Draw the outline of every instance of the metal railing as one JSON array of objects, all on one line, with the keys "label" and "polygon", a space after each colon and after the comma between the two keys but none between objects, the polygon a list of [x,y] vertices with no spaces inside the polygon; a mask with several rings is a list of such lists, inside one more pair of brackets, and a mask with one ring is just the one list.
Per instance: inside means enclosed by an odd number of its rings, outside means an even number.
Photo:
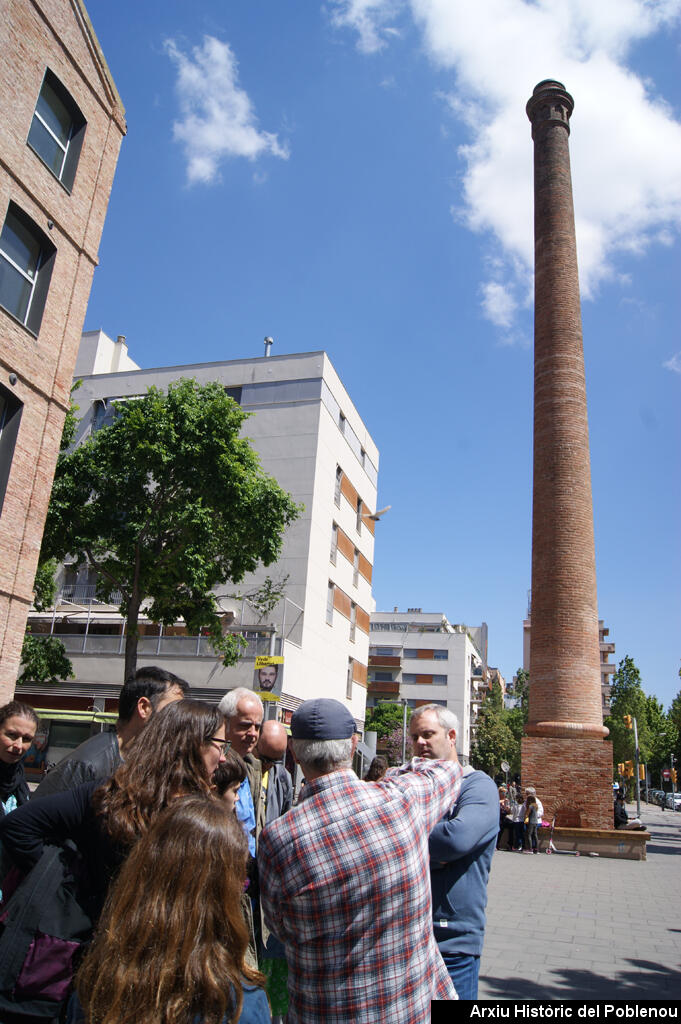
[{"label": "metal railing", "polygon": [[61,590],[57,599],[57,603],[67,603],[84,605],[99,604],[105,604],[118,607],[122,600],[122,595],[120,591],[114,591],[107,602],[103,601],[96,596],[96,589],[95,585],[89,584],[68,584],[62,586]]},{"label": "metal railing", "polygon": [[[202,657],[214,659],[220,657],[213,648],[208,637],[198,636],[162,636],[141,636],[138,641],[138,656],[173,657],[193,658]],[[72,634],[63,634],[55,633],[51,635],[63,643],[67,654],[72,655],[81,654],[115,656],[122,656],[125,651],[125,635],[103,635],[94,633]],[[247,638],[245,647],[241,655],[241,660],[254,660],[256,656],[271,654],[269,636]],[[275,637],[274,654],[280,655],[282,642],[280,637]],[[40,639],[42,634],[33,633],[33,638]]]}]

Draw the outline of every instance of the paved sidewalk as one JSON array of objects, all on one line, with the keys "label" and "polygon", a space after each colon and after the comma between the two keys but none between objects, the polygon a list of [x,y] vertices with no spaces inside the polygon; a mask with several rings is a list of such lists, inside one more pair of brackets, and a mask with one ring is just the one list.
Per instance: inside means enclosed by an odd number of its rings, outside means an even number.
[{"label": "paved sidewalk", "polygon": [[[494,855],[490,879],[487,928],[480,973],[479,999],[681,999],[681,814],[642,803],[641,817],[651,834],[645,862],[590,857],[527,855],[499,851]],[[626,806],[630,817],[635,816],[635,806]]]}]

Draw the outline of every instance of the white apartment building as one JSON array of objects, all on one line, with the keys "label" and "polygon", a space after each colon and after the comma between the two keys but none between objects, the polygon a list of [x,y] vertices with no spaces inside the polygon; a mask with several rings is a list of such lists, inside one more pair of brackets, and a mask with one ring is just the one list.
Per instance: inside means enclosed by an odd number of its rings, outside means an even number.
[{"label": "white apartment building", "polygon": [[369,650],[369,684],[367,706],[372,707],[383,701],[405,701],[409,707],[415,708],[428,703],[437,703],[447,707],[457,715],[460,723],[457,752],[463,764],[468,763],[471,741],[471,721],[475,716],[475,704],[482,698],[480,686],[486,675],[487,643],[487,624],[476,627],[450,623],[444,613],[423,613],[419,607],[403,612],[374,612],[371,617],[371,640]]},{"label": "white apartment building", "polygon": [[[253,685],[255,655],[272,654],[284,657],[283,693],[278,707],[285,722],[301,701],[314,696],[333,697],[345,702],[359,725],[365,716],[375,522],[370,517],[376,509],[379,452],[325,351],[141,369],[130,359],[123,336],[115,342],[99,331],[84,333],[75,373],[82,382],[76,400],[80,408],[77,443],[115,416],[115,403],[144,395],[151,384],[162,389],[179,378],[220,382],[250,416],[243,431],[259,454],[262,467],[305,508],[300,517],[286,532],[281,559],[235,585],[226,585],[217,596],[229,628],[243,632],[249,645],[238,665],[224,668],[203,637],[188,637],[182,623],[169,630],[144,622],[137,664],[158,664],[188,680],[195,696],[214,699],[233,687]],[[65,568],[58,605],[47,615],[32,614],[33,631],[52,632],[64,641],[77,679],[32,694],[37,706],[44,707],[49,694],[56,706],[109,709],[122,684],[124,625],[115,608],[96,604],[93,581]],[[250,606],[246,596],[268,576],[276,583],[286,579],[284,595],[274,610],[263,618]],[[72,704],[59,704],[59,697],[70,699]]]}]

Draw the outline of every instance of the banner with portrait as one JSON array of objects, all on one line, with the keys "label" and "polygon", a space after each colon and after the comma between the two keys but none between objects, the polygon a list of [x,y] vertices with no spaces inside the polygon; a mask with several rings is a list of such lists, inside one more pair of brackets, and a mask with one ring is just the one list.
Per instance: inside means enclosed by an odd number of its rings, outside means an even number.
[{"label": "banner with portrait", "polygon": [[256,656],[255,664],[253,688],[264,701],[279,701],[283,688],[284,664],[284,656]]}]

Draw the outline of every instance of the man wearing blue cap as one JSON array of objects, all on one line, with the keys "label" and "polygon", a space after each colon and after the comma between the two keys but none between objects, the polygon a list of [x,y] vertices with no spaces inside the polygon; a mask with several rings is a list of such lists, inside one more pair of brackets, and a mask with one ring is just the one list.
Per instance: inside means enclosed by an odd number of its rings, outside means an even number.
[{"label": "man wearing blue cap", "polygon": [[350,768],[357,743],[355,723],[347,708],[338,701],[322,698],[304,702],[291,718],[292,748],[307,780],[298,805],[262,830],[259,852],[262,907],[267,925],[284,943],[289,970],[289,1024],[421,1024],[428,1019],[431,998],[457,998],[433,936],[429,872],[428,833],[457,798],[462,771],[457,761],[415,759],[375,783],[362,783]]}]

